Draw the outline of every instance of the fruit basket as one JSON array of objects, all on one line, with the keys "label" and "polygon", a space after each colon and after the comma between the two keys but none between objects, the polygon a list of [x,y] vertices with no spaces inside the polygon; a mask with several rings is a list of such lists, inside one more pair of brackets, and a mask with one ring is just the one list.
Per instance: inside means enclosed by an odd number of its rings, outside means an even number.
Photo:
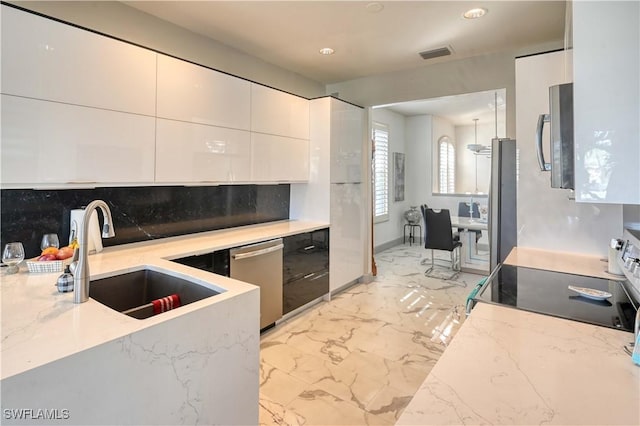
[{"label": "fruit basket", "polygon": [[26,261],[29,273],[41,273],[62,272],[64,268],[65,263],[70,263],[70,258],[68,262],[65,260],[39,261],[38,262],[36,258]]},{"label": "fruit basket", "polygon": [[37,257],[27,261],[27,267],[29,270],[29,272],[35,272],[39,273],[48,272],[62,272],[62,260],[48,260],[43,262],[39,262]]},{"label": "fruit basket", "polygon": [[65,266],[71,263],[72,261],[74,247],[68,246],[59,249],[53,247],[45,248],[40,256],[26,261],[29,273],[41,273],[62,272]]}]

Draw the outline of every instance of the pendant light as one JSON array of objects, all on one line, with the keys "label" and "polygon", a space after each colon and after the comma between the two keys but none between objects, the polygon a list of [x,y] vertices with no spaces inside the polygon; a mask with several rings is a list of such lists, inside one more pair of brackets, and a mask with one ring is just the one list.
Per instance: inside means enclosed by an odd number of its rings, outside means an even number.
[{"label": "pendant light", "polygon": [[468,144],[466,148],[477,154],[478,153],[483,150],[484,146],[480,144],[478,144],[477,139],[477,124],[478,118],[474,118],[473,121],[474,121],[475,135],[474,141],[476,141],[472,144]]},{"label": "pendant light", "polygon": [[[478,162],[477,164],[478,159],[478,155],[479,150],[474,154],[475,160],[475,192],[477,195],[478,191]],[[474,124],[474,144],[477,148],[478,146],[482,147],[482,145],[479,145],[477,141],[477,126],[478,118],[473,118]]]}]

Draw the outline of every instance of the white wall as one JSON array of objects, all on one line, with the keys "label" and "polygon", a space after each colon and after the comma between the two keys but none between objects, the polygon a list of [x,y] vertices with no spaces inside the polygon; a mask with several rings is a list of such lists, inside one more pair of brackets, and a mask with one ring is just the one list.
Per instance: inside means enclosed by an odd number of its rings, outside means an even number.
[{"label": "white wall", "polygon": [[533,46],[519,50],[485,55],[454,61],[429,65],[413,69],[371,76],[327,85],[327,94],[338,93],[341,98],[366,107],[415,100],[425,99],[505,88],[507,108],[506,112],[507,132],[506,136],[515,137],[515,80],[514,61],[516,56],[556,49],[563,47],[563,39],[553,43]]},{"label": "white wall", "polygon": [[[466,147],[467,145],[475,143],[475,128],[473,124],[466,126],[455,126],[456,156],[456,192],[460,193],[475,192],[488,193],[490,184],[490,170],[491,162],[490,158],[485,155],[477,155]],[[495,126],[492,124],[478,124],[477,129],[477,143],[491,148],[491,139],[495,136]],[[477,162],[477,191],[476,190],[476,160]]]},{"label": "white wall", "polygon": [[431,167],[429,167],[432,161],[432,148],[431,139],[433,119],[430,115],[406,117],[405,121],[406,125],[405,128],[407,167],[406,179],[410,182],[407,194],[410,205],[419,205],[428,203],[431,193]]},{"label": "white wall", "polygon": [[322,96],[326,93],[324,85],[283,68],[279,67],[173,24],[167,22],[119,2],[111,1],[14,1],[18,6],[88,28],[168,54],[197,63],[253,81],[309,98]]},{"label": "white wall", "polygon": [[414,190],[415,183],[409,179],[409,175],[411,168],[410,164],[408,163],[409,155],[405,155],[405,197],[404,201],[395,201],[394,191],[393,170],[393,152],[406,153],[405,146],[405,117],[394,112],[383,109],[374,109],[372,112],[372,121],[388,125],[389,138],[389,220],[374,224],[374,246],[376,247],[388,242],[402,238],[403,226],[405,222],[403,215],[410,205],[408,193]]}]

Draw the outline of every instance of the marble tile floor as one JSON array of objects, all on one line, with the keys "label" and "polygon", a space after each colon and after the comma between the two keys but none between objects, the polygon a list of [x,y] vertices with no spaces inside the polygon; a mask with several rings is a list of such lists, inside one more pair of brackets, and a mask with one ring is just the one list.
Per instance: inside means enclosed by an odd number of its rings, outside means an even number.
[{"label": "marble tile floor", "polygon": [[[376,255],[378,275],[372,283],[355,285],[333,297],[331,301],[320,303],[263,334],[261,338],[260,367],[260,425],[393,425],[398,418],[464,321],[464,304],[469,291],[483,277],[462,272],[453,282],[424,277],[425,267],[419,262],[430,253],[420,246],[399,245]],[[448,252],[437,252],[436,259],[449,259]]]}]

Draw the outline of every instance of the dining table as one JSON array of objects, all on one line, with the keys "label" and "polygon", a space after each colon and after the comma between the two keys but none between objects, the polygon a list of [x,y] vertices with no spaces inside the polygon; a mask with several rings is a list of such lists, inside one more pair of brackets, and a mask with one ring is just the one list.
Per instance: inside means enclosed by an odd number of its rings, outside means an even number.
[{"label": "dining table", "polygon": [[475,273],[483,275],[488,275],[489,271],[489,252],[479,250],[476,240],[476,230],[484,231],[488,231],[488,220],[484,218],[473,218],[461,216],[451,216],[451,222],[452,228],[457,228],[464,229],[459,233],[462,244],[461,251],[460,267],[461,271]]}]

